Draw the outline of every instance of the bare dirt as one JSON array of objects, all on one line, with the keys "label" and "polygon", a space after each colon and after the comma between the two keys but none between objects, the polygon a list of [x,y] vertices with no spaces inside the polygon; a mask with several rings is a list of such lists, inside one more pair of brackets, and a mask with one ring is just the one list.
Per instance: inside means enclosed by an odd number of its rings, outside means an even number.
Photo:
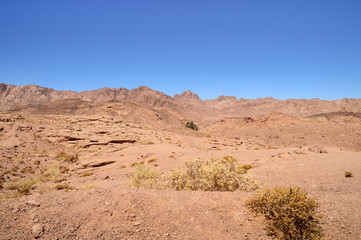
[{"label": "bare dirt", "polygon": [[[0,178],[3,187],[0,192],[0,239],[221,239],[273,239],[266,234],[263,216],[254,216],[245,205],[245,201],[256,192],[218,192],[178,191],[134,188],[129,185],[134,163],[140,162],[165,174],[175,168],[182,168],[186,160],[218,158],[233,156],[242,164],[250,164],[254,167],[246,173],[265,187],[282,186],[292,186],[301,187],[318,200],[324,217],[321,224],[325,231],[327,239],[361,239],[361,118],[358,112],[329,111],[302,117],[278,112],[253,114],[245,117],[237,115],[206,120],[199,125],[199,132],[184,127],[184,122],[191,119],[180,110],[165,106],[152,107],[135,101],[127,101],[96,103],[75,99],[57,101],[0,113]],[[44,169],[57,162],[62,170],[60,183],[42,179],[25,194],[12,199],[18,190],[10,190],[7,185],[17,179],[31,179],[44,173]],[[198,101],[190,92],[174,98],[176,102],[187,97],[193,105]],[[79,157],[72,162],[60,157],[62,153]],[[345,178],[345,171],[351,171],[355,177]],[[219,101],[235,101],[226,96]]]}]

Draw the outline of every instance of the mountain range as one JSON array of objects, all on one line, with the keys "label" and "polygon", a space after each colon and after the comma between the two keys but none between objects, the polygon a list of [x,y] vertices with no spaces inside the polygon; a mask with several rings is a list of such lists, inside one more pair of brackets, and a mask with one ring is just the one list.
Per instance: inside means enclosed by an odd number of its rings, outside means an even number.
[{"label": "mountain range", "polygon": [[[106,87],[96,90],[77,92],[67,90],[65,91],[59,91],[49,88],[33,85],[16,86],[8,84],[0,83],[0,111],[22,111],[26,110],[35,113],[48,113],[52,114],[75,113],[92,114],[89,109],[105,108],[109,111],[115,108],[122,109],[124,117],[128,117],[138,111],[137,118],[142,118],[143,113],[148,111],[150,115],[154,115],[155,119],[172,118],[185,121],[190,119],[202,123],[209,123],[217,121],[227,117],[237,117],[256,116],[276,112],[282,113],[298,117],[305,117],[323,113],[342,112],[361,112],[361,99],[350,99],[346,98],[339,100],[301,99],[296,99],[280,100],[269,97],[252,100],[221,95],[215,99],[205,100],[201,100],[197,94],[190,91],[183,92],[182,94],[177,94],[172,97],[167,95],[162,92],[154,90],[144,86],[129,90],[125,88],[108,88]],[[108,104],[114,104],[119,107],[112,107]],[[100,113],[103,111],[96,111],[93,113]]]}]

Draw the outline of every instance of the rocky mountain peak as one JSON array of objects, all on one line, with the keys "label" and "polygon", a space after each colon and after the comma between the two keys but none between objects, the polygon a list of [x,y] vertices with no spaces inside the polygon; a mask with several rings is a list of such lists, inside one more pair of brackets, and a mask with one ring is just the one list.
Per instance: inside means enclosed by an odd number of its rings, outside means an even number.
[{"label": "rocky mountain peak", "polygon": [[174,98],[176,100],[194,100],[201,101],[201,100],[198,95],[192,92],[190,91],[192,90],[188,90],[179,95],[178,94],[174,95],[173,99]]},{"label": "rocky mountain peak", "polygon": [[237,98],[234,96],[228,96],[222,95],[218,97],[215,99],[215,101],[220,102],[226,101],[230,101],[234,102],[232,101],[237,101]]}]

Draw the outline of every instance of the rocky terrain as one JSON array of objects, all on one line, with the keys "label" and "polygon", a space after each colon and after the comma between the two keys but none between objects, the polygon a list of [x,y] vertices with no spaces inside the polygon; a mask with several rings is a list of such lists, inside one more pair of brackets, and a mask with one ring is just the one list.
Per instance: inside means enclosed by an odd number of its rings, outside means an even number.
[{"label": "rocky terrain", "polygon": [[36,113],[43,112],[44,109],[53,109],[56,104],[62,106],[65,99],[67,107],[63,107],[61,113],[73,114],[77,112],[82,113],[92,113],[92,110],[87,111],[87,109],[109,102],[117,102],[123,105],[128,106],[132,104],[136,104],[136,109],[143,108],[140,112],[145,108],[155,112],[154,116],[160,112],[178,119],[181,117],[190,118],[200,123],[208,123],[220,120],[226,117],[244,117],[262,115],[270,113],[279,112],[298,117],[305,117],[324,113],[337,112],[360,112],[361,106],[361,99],[346,99],[330,101],[315,99],[299,99],[279,100],[268,97],[254,100],[242,99],[238,99],[233,96],[220,96],[216,99],[206,100],[202,101],[197,94],[187,91],[179,95],[177,94],[173,97],[167,95],[161,92],[142,86],[132,90],[121,88],[114,89],[104,88],[97,90],[79,92],[67,91],[59,91],[34,85],[17,86],[0,83],[0,110],[17,110],[25,108]]},{"label": "rocky terrain", "polygon": [[[251,213],[244,202],[256,192],[226,192],[180,191],[136,188],[131,186],[131,178],[136,164],[142,164],[163,173],[168,173],[175,168],[183,169],[186,161],[196,159],[204,160],[232,156],[240,163],[253,166],[245,175],[252,178],[264,187],[283,186],[301,187],[318,200],[323,217],[321,224],[328,239],[361,239],[361,99],[346,99],[333,101],[311,100],[277,100],[271,98],[252,100],[221,96],[216,99],[203,101],[195,94],[190,91],[171,97],[146,87],[131,90],[123,89],[103,89],[78,93],[69,91],[57,91],[33,85],[19,86],[0,84],[0,239],[245,239],[273,239],[265,232],[264,217]],[[198,132],[184,126],[187,121],[194,121],[199,127]],[[353,172],[353,177],[345,178],[345,171]]]}]

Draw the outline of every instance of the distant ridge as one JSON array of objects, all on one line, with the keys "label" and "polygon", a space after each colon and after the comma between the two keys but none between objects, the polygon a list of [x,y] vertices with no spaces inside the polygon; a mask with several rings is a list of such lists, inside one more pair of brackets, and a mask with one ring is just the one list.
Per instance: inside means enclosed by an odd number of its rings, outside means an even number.
[{"label": "distant ridge", "polygon": [[305,117],[318,114],[337,112],[353,112],[357,113],[361,112],[361,99],[351,99],[345,98],[341,100],[331,100],[333,101],[314,99],[300,99],[278,100],[270,97],[251,100],[222,95],[215,99],[205,100],[201,100],[197,94],[189,90],[181,94],[177,94],[172,97],[167,95],[162,92],[143,86],[130,90],[123,88],[109,88],[105,87],[97,90],[77,92],[71,91],[60,91],[35,85],[30,85],[18,86],[2,83],[0,83],[0,111],[6,111],[13,110],[30,106],[46,104],[53,102],[72,99],[76,99],[93,104],[112,102],[131,102],[142,105],[146,107],[169,112],[176,111],[180,113],[186,118],[194,119],[200,122],[213,122],[226,117],[235,117],[254,116],[277,112],[283,113],[299,117]]}]

